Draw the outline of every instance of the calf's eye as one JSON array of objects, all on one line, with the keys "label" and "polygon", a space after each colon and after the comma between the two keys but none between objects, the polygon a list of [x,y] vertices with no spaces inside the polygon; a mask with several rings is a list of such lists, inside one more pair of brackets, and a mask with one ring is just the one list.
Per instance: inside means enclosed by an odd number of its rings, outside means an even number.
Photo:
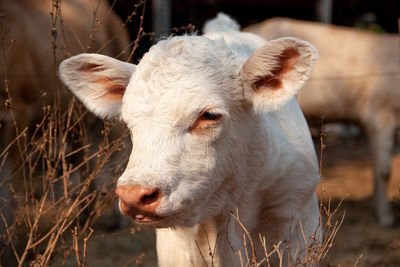
[{"label": "calf's eye", "polygon": [[218,123],[222,117],[222,114],[214,112],[210,110],[208,112],[207,110],[202,112],[192,127],[190,127],[190,132],[201,131],[206,130],[210,128],[210,126],[214,125]]}]

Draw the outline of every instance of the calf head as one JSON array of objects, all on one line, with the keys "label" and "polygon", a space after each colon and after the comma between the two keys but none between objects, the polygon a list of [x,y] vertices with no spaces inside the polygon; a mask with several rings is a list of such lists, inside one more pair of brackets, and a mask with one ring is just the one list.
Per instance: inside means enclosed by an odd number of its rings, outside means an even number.
[{"label": "calf head", "polygon": [[121,118],[130,129],[133,148],[125,171],[119,179],[116,192],[120,199],[120,208],[123,213],[132,217],[138,222],[156,227],[191,226],[208,218],[219,214],[229,205],[235,205],[245,184],[250,183],[252,147],[250,143],[254,140],[256,123],[260,113],[271,112],[278,109],[292,98],[308,78],[317,57],[315,49],[307,43],[293,38],[280,39],[269,42],[258,50],[248,59],[240,58],[230,50],[224,40],[213,40],[200,36],[183,36],[164,40],[152,47],[137,66],[96,54],[81,54],[66,60],[60,65],[60,75],[62,80],[75,95],[94,113],[103,118]]}]

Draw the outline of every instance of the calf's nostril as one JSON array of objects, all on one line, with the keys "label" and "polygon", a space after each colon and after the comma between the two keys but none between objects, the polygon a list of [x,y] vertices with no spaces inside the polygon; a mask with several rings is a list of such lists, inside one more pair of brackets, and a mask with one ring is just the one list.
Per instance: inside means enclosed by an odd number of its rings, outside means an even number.
[{"label": "calf's nostril", "polygon": [[162,194],[161,190],[157,188],[146,187],[135,185],[130,186],[120,186],[116,188],[116,193],[120,199],[119,205],[121,210],[125,215],[134,216],[142,214],[154,214],[159,205],[161,200]]},{"label": "calf's nostril", "polygon": [[148,205],[158,201],[158,200],[160,196],[160,191],[157,189],[152,192],[147,194],[144,194],[140,200],[140,204],[143,205]]}]

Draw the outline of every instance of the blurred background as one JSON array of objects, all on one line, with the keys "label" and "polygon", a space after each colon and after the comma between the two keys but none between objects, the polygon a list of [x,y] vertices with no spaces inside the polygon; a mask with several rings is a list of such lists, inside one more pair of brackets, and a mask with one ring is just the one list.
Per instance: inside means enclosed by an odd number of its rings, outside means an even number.
[{"label": "blurred background", "polygon": [[[205,22],[215,17],[221,11],[233,17],[247,31],[263,31],[257,24],[274,17],[285,17],[331,25],[351,27],[356,37],[360,30],[373,33],[373,39],[384,39],[377,50],[385,50],[394,63],[382,62],[378,64],[394,66],[389,75],[393,79],[391,90],[399,91],[400,53],[399,27],[400,21],[400,2],[396,0],[246,0],[61,0],[18,0],[12,1],[0,0],[0,33],[1,37],[0,82],[0,178],[2,217],[0,248],[2,266],[156,266],[155,239],[153,230],[135,226],[131,221],[118,215],[114,192],[116,180],[125,166],[130,145],[125,127],[116,121],[104,122],[94,118],[66,91],[57,78],[57,66],[61,60],[82,52],[98,52],[137,64],[142,56],[160,37],[196,31],[200,33]],[[400,266],[400,148],[397,142],[391,151],[391,164],[387,195],[394,218],[394,224],[382,226],[375,214],[372,198],[374,194],[374,159],[369,150],[370,143],[364,126],[347,119],[331,121],[327,118],[317,118],[317,122],[310,125],[321,165],[322,180],[316,191],[322,203],[337,211],[334,217],[338,224],[344,214],[344,219],[326,258],[326,266]],[[356,38],[349,43],[363,42],[364,38]],[[375,75],[360,78],[367,82]],[[400,141],[398,130],[394,135]],[[378,74],[389,76],[386,71]],[[347,46],[335,48],[345,50]]]},{"label": "blurred background", "polygon": [[[316,21],[345,26],[364,28],[379,32],[398,33],[399,26],[398,22],[400,3],[395,0],[314,0],[294,0],[290,1],[280,0],[251,0],[247,1],[235,0],[157,0],[146,1],[147,12],[143,24],[145,32],[154,32],[159,35],[177,32],[171,28],[181,28],[188,25],[194,25],[196,30],[200,32],[205,22],[215,17],[218,12],[223,12],[235,18],[243,28],[273,17],[288,17],[301,20]],[[133,9],[132,0],[117,0],[113,8],[123,18],[127,18]],[[136,37],[138,21],[132,21],[129,27],[132,39]],[[135,55],[136,58],[141,58],[142,53],[147,51],[148,45],[144,39],[142,47]]]}]

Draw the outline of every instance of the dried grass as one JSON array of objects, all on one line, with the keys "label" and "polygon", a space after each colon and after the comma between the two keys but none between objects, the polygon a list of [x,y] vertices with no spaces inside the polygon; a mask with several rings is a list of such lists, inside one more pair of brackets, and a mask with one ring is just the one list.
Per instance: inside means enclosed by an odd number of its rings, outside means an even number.
[{"label": "dried grass", "polygon": [[[330,266],[326,258],[329,251],[332,248],[335,237],[344,219],[345,213],[339,214],[341,202],[332,210],[330,203],[326,206],[320,202],[320,220],[317,228],[311,236],[305,236],[301,222],[299,226],[303,239],[298,241],[297,244],[288,244],[281,241],[273,246],[275,248],[269,251],[267,244],[268,237],[259,234],[257,241],[248,231],[245,226],[241,223],[238,212],[231,215],[244,232],[242,239],[245,253],[242,255],[241,251],[237,251],[238,258],[242,267],[275,266],[288,266],[292,267],[303,266]],[[295,246],[296,250],[297,258],[293,259],[288,252],[291,250],[291,246]],[[264,255],[256,255],[255,245],[263,247]],[[303,242],[305,245],[305,250],[299,250],[299,243]],[[271,265],[271,262],[275,262],[278,258],[278,264]]]},{"label": "dried grass", "polygon": [[[122,126],[115,126],[115,122],[104,122],[102,133],[88,134],[86,127],[88,116],[87,112],[70,94],[67,102],[65,98],[66,92],[57,79],[57,70],[59,61],[56,57],[57,39],[64,30],[56,25],[63,25],[61,12],[62,4],[61,0],[53,0],[51,16],[52,28],[47,30],[53,37],[51,63],[53,67],[51,78],[54,82],[54,94],[53,104],[44,104],[42,112],[42,118],[39,124],[20,129],[20,123],[17,119],[15,106],[20,104],[18,100],[11,98],[7,65],[0,67],[4,78],[4,90],[7,96],[6,102],[7,116],[13,125],[15,138],[0,152],[0,170],[2,174],[1,185],[4,191],[8,191],[9,196],[2,196],[2,208],[0,214],[4,230],[0,238],[4,264],[10,264],[20,266],[48,266],[53,264],[53,260],[60,257],[66,259],[74,252],[78,266],[87,266],[87,243],[93,231],[91,227],[98,218],[115,202],[114,183],[126,163],[126,159],[121,152],[126,146],[124,140],[128,133],[124,128],[115,137],[111,133],[113,128]],[[8,53],[16,40],[8,41],[7,31],[1,31],[1,50],[2,62],[7,62]],[[93,23],[90,36],[90,44],[86,47],[88,51],[93,51],[97,29],[103,24],[96,16],[98,5],[93,11]],[[5,16],[1,16],[1,27],[6,28]],[[110,44],[115,35],[110,41],[102,45],[99,50],[103,49]],[[12,166],[12,171],[5,177],[8,166]],[[145,3],[140,0],[136,5],[137,9]],[[84,244],[81,248],[77,245],[79,240],[83,240]],[[70,103],[63,109],[61,101]],[[107,182],[101,181],[103,175],[107,176]],[[115,154],[121,155],[117,159]]]}]

